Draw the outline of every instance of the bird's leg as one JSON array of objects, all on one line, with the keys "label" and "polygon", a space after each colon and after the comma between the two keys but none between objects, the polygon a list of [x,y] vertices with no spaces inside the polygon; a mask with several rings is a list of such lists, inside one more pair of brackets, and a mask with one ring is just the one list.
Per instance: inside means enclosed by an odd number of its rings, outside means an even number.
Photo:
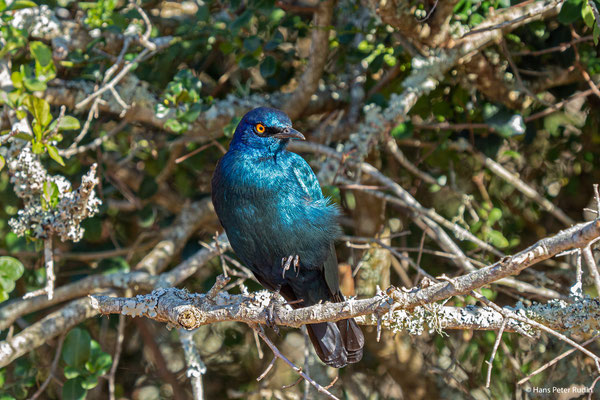
[{"label": "bird's leg", "polygon": [[296,277],[298,277],[300,269],[299,258],[299,257],[297,254],[294,259],[294,270],[296,273]]}]

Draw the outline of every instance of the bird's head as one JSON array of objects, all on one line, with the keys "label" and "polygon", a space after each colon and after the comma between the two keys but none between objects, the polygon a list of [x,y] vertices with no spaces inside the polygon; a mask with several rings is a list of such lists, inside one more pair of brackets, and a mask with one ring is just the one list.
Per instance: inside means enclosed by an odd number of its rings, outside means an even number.
[{"label": "bird's head", "polygon": [[234,146],[246,146],[261,150],[274,152],[285,147],[290,139],[297,139],[304,140],[305,138],[301,133],[292,128],[292,124],[290,119],[283,111],[276,109],[264,107],[260,107],[252,110],[245,114],[236,129],[231,145]]}]

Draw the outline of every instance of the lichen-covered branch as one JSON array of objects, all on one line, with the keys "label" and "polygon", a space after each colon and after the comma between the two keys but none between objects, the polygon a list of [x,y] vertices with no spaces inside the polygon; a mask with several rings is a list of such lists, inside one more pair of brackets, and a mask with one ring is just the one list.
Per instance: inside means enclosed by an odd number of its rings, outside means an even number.
[{"label": "lichen-covered branch", "polygon": [[[421,334],[425,331],[451,329],[495,330],[501,328],[506,317],[490,307],[454,307],[431,303],[415,307],[411,310],[395,308],[398,304],[386,294],[380,293],[373,297],[359,300],[352,299],[339,303],[325,303],[298,309],[284,305],[280,297],[273,318],[275,323],[296,328],[302,325],[351,318],[358,318],[359,323],[371,325],[380,324],[393,332],[406,331],[412,334]],[[101,314],[118,314],[134,317],[145,317],[169,324],[178,328],[193,329],[209,324],[227,321],[235,321],[250,324],[270,324],[269,315],[273,295],[266,291],[261,291],[248,295],[234,295],[221,291],[212,299],[206,294],[194,294],[180,288],[158,289],[147,295],[139,295],[133,298],[120,298],[96,295],[91,297],[92,304]],[[554,330],[585,334],[593,333],[600,325],[600,300],[585,297],[573,303],[556,300],[527,307],[520,305],[506,310],[536,321]],[[509,320],[506,327],[506,331],[531,331],[532,327],[515,320]]]},{"label": "lichen-covered branch", "polygon": [[464,294],[497,280],[512,275],[516,275],[526,268],[539,262],[550,258],[566,250],[584,247],[600,236],[600,218],[590,222],[576,225],[559,233],[554,236],[540,240],[528,248],[512,256],[505,257],[497,263],[468,274],[455,278],[450,282],[438,283],[412,293],[407,293],[397,289],[391,290],[390,295],[399,303],[401,307],[409,309],[417,306],[445,299],[455,295]]}]

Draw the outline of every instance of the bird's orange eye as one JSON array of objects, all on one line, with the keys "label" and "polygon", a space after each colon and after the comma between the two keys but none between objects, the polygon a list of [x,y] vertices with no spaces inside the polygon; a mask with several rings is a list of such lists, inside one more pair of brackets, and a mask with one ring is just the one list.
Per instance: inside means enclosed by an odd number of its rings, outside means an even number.
[{"label": "bird's orange eye", "polygon": [[264,133],[265,131],[265,126],[263,124],[259,123],[255,126],[257,132],[260,133]]}]

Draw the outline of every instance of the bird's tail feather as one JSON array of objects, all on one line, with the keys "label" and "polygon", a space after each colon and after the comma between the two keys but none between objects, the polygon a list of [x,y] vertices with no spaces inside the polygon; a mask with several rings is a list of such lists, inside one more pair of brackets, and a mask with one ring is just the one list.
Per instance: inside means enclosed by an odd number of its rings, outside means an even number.
[{"label": "bird's tail feather", "polygon": [[358,362],[362,357],[362,349],[364,345],[364,337],[359,327],[353,319],[346,319],[335,323],[329,322],[307,325],[307,330],[311,341],[319,358],[326,364],[336,368],[341,368],[350,363]]},{"label": "bird's tail feather", "polygon": [[343,342],[344,346],[347,352],[347,359],[348,363],[355,363],[361,360],[363,353],[364,341],[364,337],[362,332],[353,318],[339,321],[337,323]]}]

